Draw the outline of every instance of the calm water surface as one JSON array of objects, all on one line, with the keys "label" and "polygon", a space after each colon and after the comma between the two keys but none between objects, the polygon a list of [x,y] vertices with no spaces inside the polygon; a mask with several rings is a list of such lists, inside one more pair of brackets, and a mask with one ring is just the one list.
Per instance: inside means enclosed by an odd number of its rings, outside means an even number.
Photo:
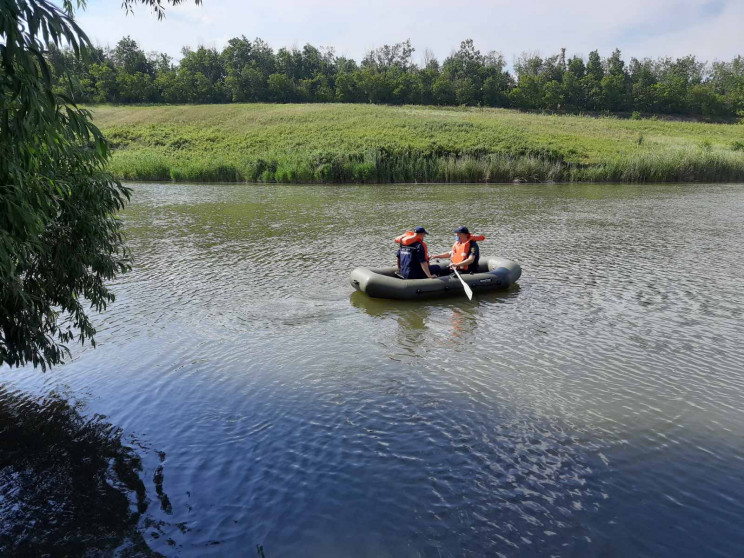
[{"label": "calm water surface", "polygon": [[[77,403],[80,416],[109,422],[139,454],[146,497],[138,528],[148,548],[169,556],[254,555],[261,544],[268,558],[299,556],[737,556],[744,543],[744,185],[326,186],[174,185],[137,185],[124,219],[136,266],[116,282],[117,301],[99,320],[98,349],[75,349],[75,360],[45,375],[31,369],[0,370],[4,404],[54,393]],[[391,264],[395,235],[415,225],[425,225],[433,252],[448,250],[458,223],[487,235],[480,252],[515,259],[524,267],[519,286],[503,293],[428,303],[374,301],[351,291],[347,275],[354,266]]]}]

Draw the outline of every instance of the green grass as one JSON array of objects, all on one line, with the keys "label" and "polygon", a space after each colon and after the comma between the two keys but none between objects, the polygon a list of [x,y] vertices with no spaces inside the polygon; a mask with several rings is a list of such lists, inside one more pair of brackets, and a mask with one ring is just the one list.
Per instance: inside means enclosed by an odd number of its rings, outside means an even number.
[{"label": "green grass", "polygon": [[528,114],[502,109],[452,108],[340,104],[233,104],[229,105],[123,106],[93,106],[94,121],[105,133],[115,148],[110,170],[125,180],[167,180],[197,182],[355,182],[372,183],[405,182],[613,181],[624,182],[697,181],[744,181],[744,125],[665,121]]}]

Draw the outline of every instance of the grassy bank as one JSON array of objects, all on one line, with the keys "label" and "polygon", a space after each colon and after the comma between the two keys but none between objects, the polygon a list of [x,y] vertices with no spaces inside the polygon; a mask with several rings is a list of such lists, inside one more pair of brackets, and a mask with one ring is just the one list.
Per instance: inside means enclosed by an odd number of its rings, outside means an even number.
[{"label": "grassy bank", "polygon": [[624,182],[665,181],[744,181],[744,125],[526,114],[502,109],[403,107],[339,104],[286,105],[270,104],[127,107],[101,106],[92,108],[95,121],[116,147],[111,167],[119,178],[131,180],[298,182],[404,182],[613,181]]}]

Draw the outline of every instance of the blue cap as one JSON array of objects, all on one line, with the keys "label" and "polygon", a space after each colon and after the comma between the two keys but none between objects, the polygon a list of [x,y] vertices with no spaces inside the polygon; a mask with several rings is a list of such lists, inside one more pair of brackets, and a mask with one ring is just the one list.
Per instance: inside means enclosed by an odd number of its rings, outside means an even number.
[{"label": "blue cap", "polygon": [[419,227],[421,226],[414,228],[414,233],[419,234],[429,234],[425,229],[424,227]]},{"label": "blue cap", "polygon": [[465,226],[460,226],[453,231],[456,233],[460,233],[469,234],[469,229]]}]

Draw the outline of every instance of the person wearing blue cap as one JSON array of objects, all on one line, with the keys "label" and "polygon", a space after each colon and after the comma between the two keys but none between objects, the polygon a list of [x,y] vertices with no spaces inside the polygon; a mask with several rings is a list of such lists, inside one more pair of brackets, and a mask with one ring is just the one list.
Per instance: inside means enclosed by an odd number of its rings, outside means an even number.
[{"label": "person wearing blue cap", "polygon": [[468,272],[472,273],[477,271],[479,258],[479,248],[476,240],[483,240],[485,237],[481,235],[472,235],[466,226],[459,226],[453,231],[457,234],[457,239],[450,252],[432,256],[433,259],[449,258],[451,261],[450,267],[464,272]]},{"label": "person wearing blue cap", "polygon": [[428,248],[424,241],[424,236],[428,234],[424,227],[418,226],[411,232],[396,238],[396,242],[400,243],[400,247],[396,253],[398,264],[398,274],[404,279],[413,279],[436,278],[437,274],[441,272],[440,266],[436,265],[429,266],[429,259]]}]

